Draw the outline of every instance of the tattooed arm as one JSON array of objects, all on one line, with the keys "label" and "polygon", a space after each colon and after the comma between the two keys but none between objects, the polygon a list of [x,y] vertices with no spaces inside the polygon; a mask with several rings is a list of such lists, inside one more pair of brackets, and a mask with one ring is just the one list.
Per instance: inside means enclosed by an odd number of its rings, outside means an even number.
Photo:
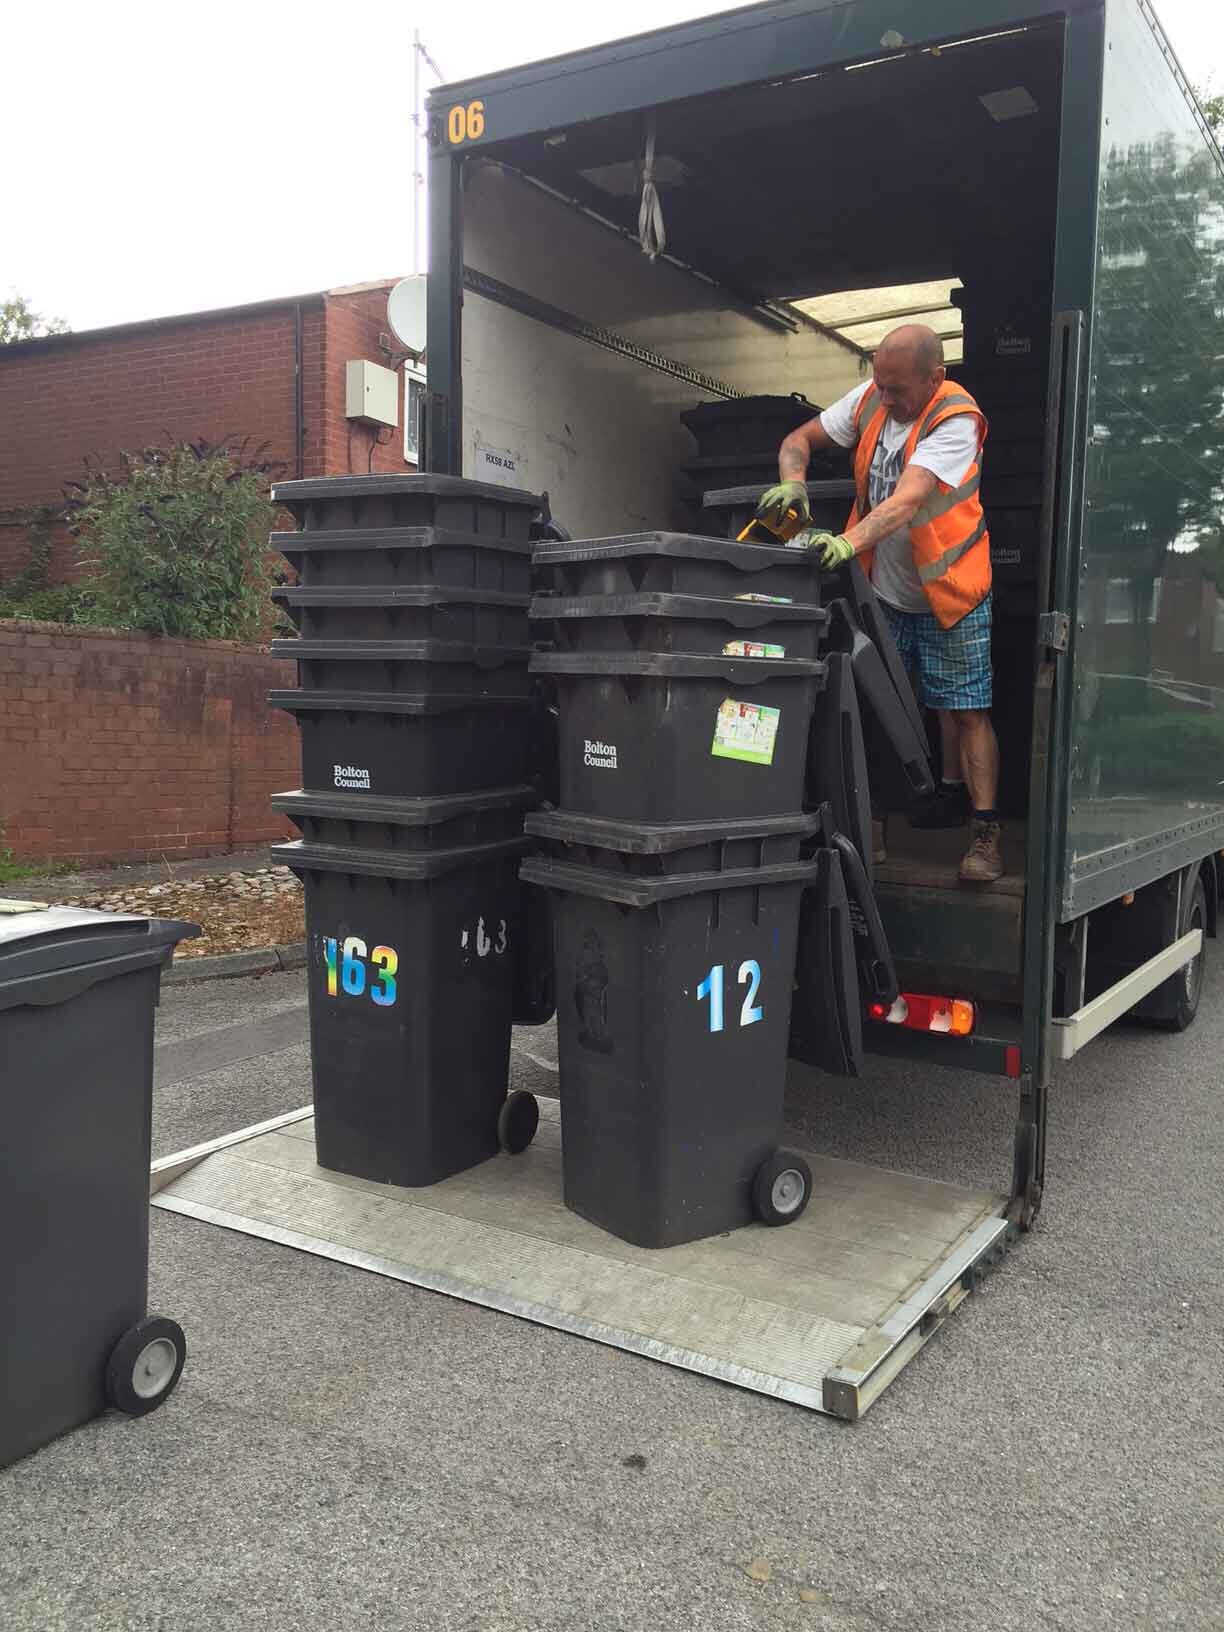
[{"label": "tattooed arm", "polygon": [[823,429],[819,417],[815,417],[789,434],[780,446],[778,460],[779,474],[781,481],[804,480],[812,453],[820,449],[837,446]]},{"label": "tattooed arm", "polygon": [[875,508],[845,535],[857,555],[871,549],[885,538],[908,525],[937,485],[937,479],[932,472],[920,466],[910,465],[903,473],[892,495]]}]

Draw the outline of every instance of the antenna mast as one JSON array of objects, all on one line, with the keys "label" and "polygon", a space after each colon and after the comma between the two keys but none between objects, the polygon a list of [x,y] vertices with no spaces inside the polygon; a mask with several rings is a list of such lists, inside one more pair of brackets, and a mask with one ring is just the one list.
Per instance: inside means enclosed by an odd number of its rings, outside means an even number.
[{"label": "antenna mast", "polygon": [[422,146],[425,134],[424,122],[422,70],[425,66],[432,72],[438,82],[444,82],[444,76],[422,41],[419,30],[414,29],[412,56],[412,159],[412,249],[411,270],[414,274],[421,271],[421,202],[425,184],[425,175],[422,162]]}]

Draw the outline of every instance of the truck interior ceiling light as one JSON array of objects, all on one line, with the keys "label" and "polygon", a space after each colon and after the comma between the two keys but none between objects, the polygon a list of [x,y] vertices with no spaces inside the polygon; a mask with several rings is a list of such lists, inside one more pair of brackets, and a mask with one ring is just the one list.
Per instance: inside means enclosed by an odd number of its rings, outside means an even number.
[{"label": "truck interior ceiling light", "polygon": [[902,992],[890,1007],[880,1003],[871,1004],[868,1011],[871,1018],[910,1029],[967,1037],[973,1030],[976,1022],[976,1006],[969,1000],[925,994]]}]

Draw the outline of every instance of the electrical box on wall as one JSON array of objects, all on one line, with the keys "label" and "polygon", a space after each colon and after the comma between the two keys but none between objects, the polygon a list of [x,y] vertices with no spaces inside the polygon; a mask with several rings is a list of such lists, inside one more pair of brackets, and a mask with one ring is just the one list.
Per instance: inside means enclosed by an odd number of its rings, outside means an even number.
[{"label": "electrical box on wall", "polygon": [[354,419],[385,426],[395,427],[398,423],[398,377],[394,371],[366,360],[351,360],[346,363],[345,386],[345,414],[348,419]]}]

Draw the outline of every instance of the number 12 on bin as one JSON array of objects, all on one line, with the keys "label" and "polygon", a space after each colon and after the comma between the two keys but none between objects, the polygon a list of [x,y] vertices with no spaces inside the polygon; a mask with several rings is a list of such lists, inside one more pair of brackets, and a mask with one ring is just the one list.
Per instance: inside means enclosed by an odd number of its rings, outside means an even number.
[{"label": "number 12 on bin", "polygon": [[[697,988],[698,1002],[709,1000],[709,1030],[714,1033],[725,1030],[724,1013],[724,965],[715,965]],[[760,964],[754,960],[745,960],[738,968],[737,983],[749,987],[741,1006],[739,1023],[742,1028],[763,1020],[763,1006],[756,1005],[761,979]]]},{"label": "number 12 on bin", "polygon": [[[340,944],[336,938],[323,938],[328,997],[337,997],[342,990],[345,995],[359,998],[366,993],[369,973],[366,965],[367,945],[360,937],[349,936]],[[398,955],[394,949],[380,945],[367,954],[375,978],[369,986],[369,996],[376,1006],[388,1007],[396,1003]]]}]

